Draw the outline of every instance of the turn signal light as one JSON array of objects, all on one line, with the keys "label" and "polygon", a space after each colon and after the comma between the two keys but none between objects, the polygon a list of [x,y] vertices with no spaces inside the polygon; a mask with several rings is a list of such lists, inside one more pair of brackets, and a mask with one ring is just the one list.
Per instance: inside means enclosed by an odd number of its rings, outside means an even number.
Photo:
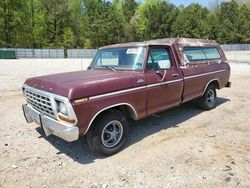
[{"label": "turn signal light", "polygon": [[62,120],[69,123],[73,124],[77,122],[73,119],[70,119],[66,117],[65,117],[62,115],[58,114],[58,117]]},{"label": "turn signal light", "polygon": [[74,101],[75,104],[84,103],[88,101],[90,99],[86,98],[84,98],[75,100]]}]

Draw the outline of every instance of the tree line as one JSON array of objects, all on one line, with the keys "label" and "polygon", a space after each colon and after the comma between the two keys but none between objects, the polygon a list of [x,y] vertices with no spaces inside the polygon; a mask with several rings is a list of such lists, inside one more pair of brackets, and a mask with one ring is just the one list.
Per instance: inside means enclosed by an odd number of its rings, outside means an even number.
[{"label": "tree line", "polygon": [[176,6],[168,1],[164,0],[144,0],[143,3],[133,0],[115,0],[111,1],[95,0],[0,0],[0,47],[42,48],[96,48],[105,45],[124,42],[149,40],[151,39],[173,37],[207,38],[215,40],[222,44],[239,43],[250,43],[250,10],[249,1],[239,1],[233,0],[224,2],[214,1],[209,8],[196,4],[192,4],[186,7],[182,6]]}]

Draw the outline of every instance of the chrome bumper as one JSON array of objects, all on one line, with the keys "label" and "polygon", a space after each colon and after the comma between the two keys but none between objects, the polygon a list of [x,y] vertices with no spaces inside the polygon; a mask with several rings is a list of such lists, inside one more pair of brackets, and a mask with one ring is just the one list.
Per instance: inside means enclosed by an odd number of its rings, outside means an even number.
[{"label": "chrome bumper", "polygon": [[69,142],[71,142],[77,140],[78,140],[79,135],[79,131],[78,127],[70,124],[58,121],[47,116],[42,114],[28,105],[24,104],[25,105],[22,105],[24,115],[27,122],[27,123],[31,123],[34,122],[43,128],[46,136],[48,136],[52,134],[57,136]]}]

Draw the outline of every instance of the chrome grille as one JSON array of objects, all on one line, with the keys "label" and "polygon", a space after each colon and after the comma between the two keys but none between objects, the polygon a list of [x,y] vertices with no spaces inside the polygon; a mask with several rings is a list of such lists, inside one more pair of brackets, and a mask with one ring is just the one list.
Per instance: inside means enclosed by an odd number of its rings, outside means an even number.
[{"label": "chrome grille", "polygon": [[54,118],[56,117],[52,108],[52,106],[51,101],[49,97],[41,94],[37,92],[32,91],[28,89],[25,89],[25,93],[28,104],[30,104],[33,108],[42,113],[49,116]]}]

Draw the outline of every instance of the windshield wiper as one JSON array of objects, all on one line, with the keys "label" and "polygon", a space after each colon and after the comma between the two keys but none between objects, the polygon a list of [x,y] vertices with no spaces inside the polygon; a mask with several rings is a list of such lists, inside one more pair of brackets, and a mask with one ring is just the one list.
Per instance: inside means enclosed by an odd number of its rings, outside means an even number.
[{"label": "windshield wiper", "polygon": [[105,67],[115,72],[116,72],[115,68],[110,66],[102,66]]}]

